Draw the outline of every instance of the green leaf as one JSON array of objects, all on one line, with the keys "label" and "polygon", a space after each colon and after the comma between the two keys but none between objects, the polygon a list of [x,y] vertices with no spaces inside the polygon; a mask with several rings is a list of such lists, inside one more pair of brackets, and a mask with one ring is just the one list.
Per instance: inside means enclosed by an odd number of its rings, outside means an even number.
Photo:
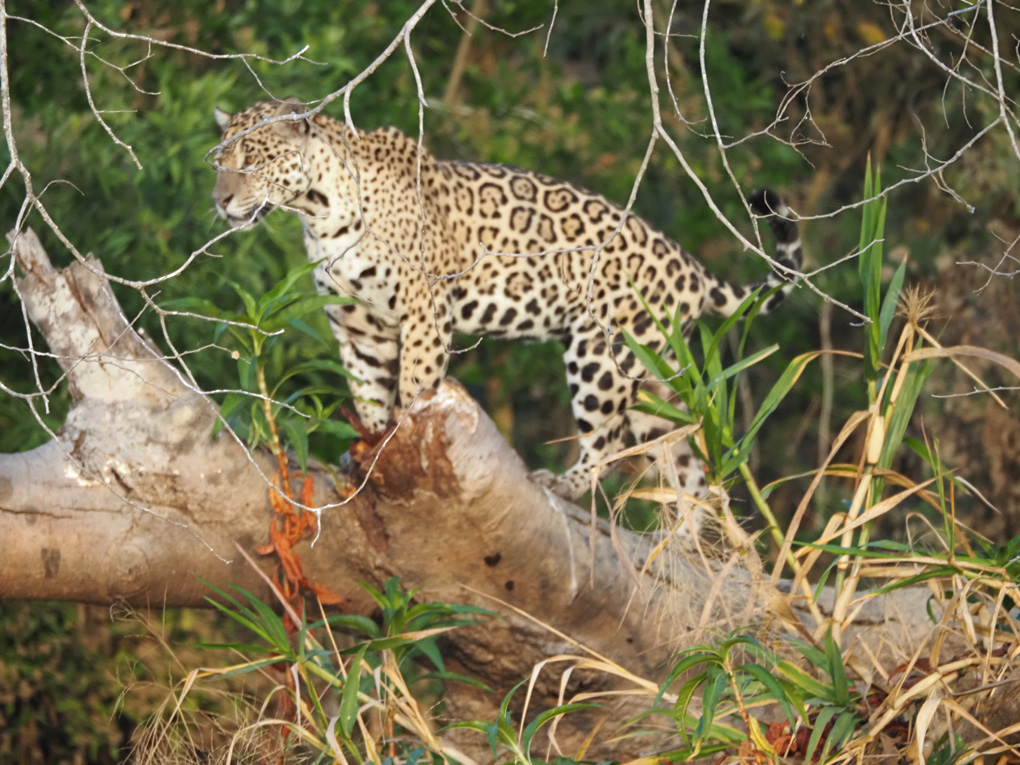
[{"label": "green leaf", "polygon": [[881,308],[879,325],[880,329],[879,342],[879,347],[884,348],[887,341],[887,335],[896,311],[899,296],[905,277],[906,259],[904,259],[896,270],[888,286]]},{"label": "green leaf", "polygon": [[[880,304],[881,298],[881,270],[883,255],[883,245],[882,241],[887,203],[886,198],[865,203],[864,207],[860,238],[859,270],[864,290],[864,313],[872,321],[865,326],[865,350],[866,376],[869,381],[877,380],[881,354]],[[881,191],[880,171],[876,170],[873,181],[869,156],[865,177],[864,198],[869,199]]]},{"label": "green leaf", "polygon": [[771,658],[771,655],[754,636],[742,631],[737,631],[729,635],[718,644],[717,650],[723,659],[728,658],[733,651],[733,649],[738,647],[743,648],[756,655]]},{"label": "green leaf", "polygon": [[228,280],[228,283],[241,298],[245,306],[246,311],[245,316],[250,322],[257,325],[259,321],[260,317],[255,298],[238,284],[236,282]]},{"label": "green leaf", "polygon": [[828,671],[831,679],[835,703],[845,707],[850,704],[849,682],[846,674],[840,649],[832,637],[831,626],[826,632],[823,638],[823,646],[826,656]]},{"label": "green leaf", "polygon": [[808,744],[804,759],[805,762],[812,762],[814,753],[816,750],[826,726],[829,722],[839,711],[838,707],[830,706],[826,706],[820,710],[814,722],[812,732]]},{"label": "green leaf", "polygon": [[241,388],[246,391],[254,391],[256,387],[255,382],[257,367],[255,362],[242,357],[237,361],[238,369],[239,383]]},{"label": "green leaf", "polygon": [[244,665],[233,668],[216,676],[221,679],[228,679],[233,677],[242,676],[251,672],[265,667],[292,661],[290,658],[282,656],[274,656],[268,658],[254,661]]},{"label": "green leaf", "polygon": [[356,438],[360,435],[356,429],[348,423],[334,420],[316,420],[314,429],[318,432],[323,432],[341,439],[352,439]]},{"label": "green leaf", "polygon": [[232,585],[236,590],[245,596],[252,608],[256,611],[265,630],[269,635],[272,645],[282,654],[289,655],[293,653],[290,643],[290,637],[282,619],[275,611],[255,595],[239,585]]},{"label": "green leaf", "polygon": [[445,665],[443,661],[442,656],[436,645],[435,641],[431,639],[418,641],[415,645],[425,655],[440,672],[445,672]]},{"label": "green leaf", "polygon": [[[721,355],[716,351],[704,353],[702,372],[703,370],[703,376],[709,379],[714,378],[720,375],[722,371],[722,362]],[[711,348],[715,340],[707,324],[702,321],[696,321],[696,326],[699,332],[701,348]]]},{"label": "green leaf", "polygon": [[795,685],[803,690],[811,697],[830,702],[833,700],[833,692],[832,688],[816,679],[789,661],[783,660],[777,666],[777,670],[791,681]]},{"label": "green leaf", "polygon": [[701,646],[696,646],[681,653],[681,659],[674,667],[661,686],[658,694],[655,699],[654,704],[658,703],[668,688],[680,675],[696,666],[718,660],[717,654],[706,650]]},{"label": "green leaf", "polygon": [[545,711],[536,717],[524,730],[521,737],[521,750],[526,754],[530,752],[530,747],[533,737],[544,724],[556,718],[573,712],[601,708],[598,704],[574,703],[559,706]]},{"label": "green leaf", "polygon": [[357,380],[357,378],[338,362],[331,359],[311,359],[289,368],[285,374],[280,380],[280,382],[302,373],[310,371],[322,371],[331,372],[343,377]]},{"label": "green leaf", "polygon": [[660,398],[649,390],[640,390],[639,395],[640,403],[632,407],[638,410],[661,417],[679,425],[689,425],[697,421],[690,413]]},{"label": "green leaf", "polygon": [[[894,408],[878,463],[879,467],[886,468],[890,467],[912,417],[918,399],[924,384],[934,367],[929,361],[911,363],[906,375]],[[915,347],[921,347],[920,339]]]},{"label": "green leaf", "polygon": [[288,323],[291,327],[314,339],[319,343],[331,349],[335,348],[336,344],[335,337],[331,334],[325,334],[301,319],[297,318],[291,318]]},{"label": "green leaf", "polygon": [[324,260],[324,258],[313,262],[309,261],[289,271],[277,285],[263,296],[259,302],[261,306],[266,306],[270,304],[289,293],[294,285],[302,278],[312,273],[318,264]]},{"label": "green leaf", "polygon": [[219,610],[229,617],[265,640],[269,644],[273,644],[267,631],[262,628],[254,617],[246,615],[243,611],[238,611],[232,610],[212,597],[206,596],[206,600],[215,608]]},{"label": "green leaf", "polygon": [[217,419],[214,424],[212,434],[214,438],[224,427],[226,421],[228,421],[234,412],[249,398],[239,393],[230,393],[225,396],[220,408],[219,412],[221,419]]},{"label": "green leaf", "polygon": [[796,726],[796,717],[786,691],[770,670],[756,663],[748,663],[741,666],[741,670],[747,672],[766,688],[772,699],[779,703],[790,725],[792,731]]},{"label": "green leaf", "polygon": [[367,651],[378,652],[397,649],[413,645],[416,643],[416,639],[405,635],[396,635],[364,641],[345,649],[340,650],[340,655],[350,655],[355,653],[363,647],[367,647]]},{"label": "green leaf", "polygon": [[912,586],[933,579],[942,578],[959,573],[958,567],[949,565],[935,567],[924,572],[912,576],[902,580],[894,581],[873,591],[875,595],[888,593],[898,589]]},{"label": "green leaf", "polygon": [[809,644],[795,639],[788,640],[805,658],[810,665],[817,667],[825,667],[827,660],[826,655],[824,651],[820,650]]},{"label": "green leaf", "polygon": [[509,721],[509,715],[508,708],[510,700],[516,691],[525,684],[525,681],[521,681],[513,687],[505,697],[500,707],[496,722],[496,739],[505,745],[511,747],[515,745],[515,733],[513,728]]},{"label": "green leaf", "polygon": [[756,312],[759,305],[781,287],[777,287],[761,297],[760,303],[759,296],[763,287],[758,287],[747,296],[730,316],[726,317],[712,337],[705,351],[705,359],[718,356],[718,348],[722,340],[729,331],[751,308]]},{"label": "green leaf", "polygon": [[679,731],[685,743],[691,745],[692,738],[686,724],[690,702],[696,692],[708,678],[708,672],[702,672],[688,679],[678,692],[677,699],[674,705],[674,717]]},{"label": "green leaf", "polygon": [[721,460],[721,473],[724,477],[735,471],[747,459],[759,431],[767,419],[776,409],[797,382],[807,365],[819,355],[816,351],[801,355],[792,360],[766,396],[754,418],[748,431],[735,446],[728,450]]},{"label": "green leaf", "polygon": [[822,753],[821,759],[824,763],[827,760],[829,751],[835,746],[838,753],[840,751],[848,738],[856,728],[859,721],[857,716],[851,712],[844,711],[839,714],[826,740]]},{"label": "green leaf", "polygon": [[361,667],[365,654],[368,649],[368,645],[363,645],[352,658],[347,673],[347,679],[342,689],[339,711],[339,721],[345,737],[349,738],[352,734],[356,722],[358,707],[358,694],[360,687],[360,679]]},{"label": "green leaf", "polygon": [[289,417],[281,421],[278,416],[277,421],[278,427],[282,427],[283,432],[286,434],[289,445],[293,449],[298,460],[301,471],[306,473],[309,452],[308,433],[304,424],[297,421],[293,418]]},{"label": "green leaf", "polygon": [[311,312],[320,310],[329,305],[342,305],[357,302],[354,298],[331,295],[310,295],[305,297],[301,297],[291,302],[285,307],[273,313],[261,326],[266,332],[273,332],[279,329],[285,329],[293,320],[298,319]]},{"label": "green leaf", "polygon": [[330,616],[324,621],[320,619],[309,625],[309,630],[313,631],[319,629],[326,623],[333,627],[337,627],[347,630],[355,630],[362,632],[371,637],[377,637],[379,634],[379,627],[375,621],[367,617],[354,614],[342,614]]},{"label": "green leaf", "polygon": [[779,348],[778,344],[773,344],[756,352],[750,356],[739,360],[717,373],[706,386],[707,391],[711,392],[723,382],[734,377],[748,368],[756,364],[770,355],[776,352]]},{"label": "green leaf", "polygon": [[708,670],[710,677],[705,684],[702,696],[702,716],[696,729],[699,740],[703,740],[711,727],[719,704],[729,683],[729,677],[721,667],[713,667]]},{"label": "green leaf", "polygon": [[674,376],[675,372],[659,355],[649,348],[639,343],[628,333],[623,332],[624,339],[629,348],[643,365],[659,379],[665,380]]}]

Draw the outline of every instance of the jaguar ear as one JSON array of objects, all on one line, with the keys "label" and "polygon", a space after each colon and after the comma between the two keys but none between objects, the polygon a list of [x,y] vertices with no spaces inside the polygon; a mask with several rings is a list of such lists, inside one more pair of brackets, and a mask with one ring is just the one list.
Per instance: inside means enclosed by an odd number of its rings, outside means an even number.
[{"label": "jaguar ear", "polygon": [[[296,121],[282,120],[273,124],[274,128],[285,137],[294,137],[306,134],[310,131],[310,122],[306,119]],[[291,114],[302,114],[308,111],[307,107],[298,99],[290,96],[279,104],[273,115],[275,117]]]},{"label": "jaguar ear", "polygon": [[219,108],[220,107],[214,107],[214,116],[217,123],[221,130],[226,130],[230,123],[234,115]]}]

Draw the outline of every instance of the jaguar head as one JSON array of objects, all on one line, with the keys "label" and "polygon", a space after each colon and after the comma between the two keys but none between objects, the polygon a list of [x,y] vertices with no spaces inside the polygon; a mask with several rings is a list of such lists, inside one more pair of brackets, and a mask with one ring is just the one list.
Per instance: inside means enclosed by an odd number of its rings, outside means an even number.
[{"label": "jaguar head", "polygon": [[218,173],[212,196],[218,213],[234,227],[247,228],[256,224],[275,207],[287,207],[290,202],[307,191],[311,183],[305,153],[311,131],[309,119],[283,119],[266,123],[273,118],[305,113],[308,109],[297,99],[288,99],[282,102],[260,102],[236,114],[215,109],[215,119],[224,133],[214,163]]}]

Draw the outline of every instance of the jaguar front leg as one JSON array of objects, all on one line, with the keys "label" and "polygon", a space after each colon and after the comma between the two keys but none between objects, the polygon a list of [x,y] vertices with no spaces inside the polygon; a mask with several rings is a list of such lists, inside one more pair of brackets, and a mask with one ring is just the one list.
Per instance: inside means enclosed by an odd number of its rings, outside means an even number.
[{"label": "jaguar front leg", "polygon": [[446,374],[453,335],[451,312],[446,290],[434,285],[425,295],[413,300],[401,314],[400,325],[399,404],[403,407],[410,406],[421,392],[435,389]]},{"label": "jaguar front leg", "polygon": [[362,302],[326,308],[334,334],[338,340],[341,361],[346,370],[354,376],[349,382],[358,416],[368,431],[377,433],[384,430],[391,419],[397,396],[399,377],[399,333],[397,327],[388,323]]}]

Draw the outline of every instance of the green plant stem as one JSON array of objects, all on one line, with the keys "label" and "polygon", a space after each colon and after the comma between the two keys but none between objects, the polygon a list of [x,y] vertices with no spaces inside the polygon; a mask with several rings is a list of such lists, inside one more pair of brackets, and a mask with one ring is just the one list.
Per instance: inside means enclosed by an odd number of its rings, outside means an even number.
[{"label": "green plant stem", "polygon": [[285,497],[289,500],[292,496],[290,488],[289,477],[286,467],[286,459],[281,444],[271,401],[266,382],[264,365],[261,359],[256,358],[256,377],[259,390],[262,395],[262,408],[270,429],[271,438],[270,443],[271,450],[277,460],[280,469],[281,485]]},{"label": "green plant stem", "polygon": [[[751,473],[746,461],[740,464],[740,471],[756,506],[768,522],[769,531],[775,541],[779,546],[781,550],[784,545],[785,538],[779,527],[778,523],[767,502],[762,495]],[[798,564],[791,550],[786,553],[787,562],[795,573],[798,569]]]}]

